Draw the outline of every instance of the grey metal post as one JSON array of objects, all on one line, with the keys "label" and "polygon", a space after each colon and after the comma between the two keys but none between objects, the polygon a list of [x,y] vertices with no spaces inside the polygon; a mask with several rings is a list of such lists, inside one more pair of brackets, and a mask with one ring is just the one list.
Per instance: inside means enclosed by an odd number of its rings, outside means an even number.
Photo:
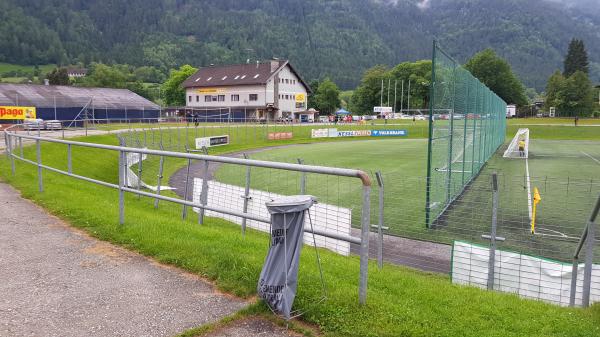
[{"label": "grey metal post", "polygon": [[[188,159],[187,161],[186,174],[184,192],[184,200],[188,201],[189,181],[190,169],[191,163],[191,159]],[[186,219],[187,213],[187,205],[184,204],[182,210],[182,219]],[[186,145],[186,153],[189,153],[189,150]]]},{"label": "grey metal post", "polygon": [[126,156],[123,150],[119,150],[119,166],[118,170],[119,178],[119,221],[120,225],[124,225],[124,192],[123,188],[125,183],[124,170],[127,164],[126,161]]},{"label": "grey metal post", "polygon": [[384,213],[384,184],[382,175],[380,170],[376,174],[379,190],[379,216],[377,229],[378,231],[378,252],[377,250],[378,265],[380,269],[383,267],[383,235]]},{"label": "grey metal post", "polygon": [[18,139],[20,151],[20,157],[24,159],[23,148],[22,138],[19,137]]},{"label": "grey metal post", "polygon": [[367,291],[369,247],[370,207],[370,199],[371,185],[363,185],[363,198],[361,222],[361,237],[360,260],[359,294],[359,303],[364,305],[366,302]]},{"label": "grey metal post", "polygon": [[[245,192],[243,198],[244,199],[243,208],[243,213],[247,213],[249,200],[251,199],[249,192],[250,190],[251,168],[250,165],[246,167],[246,171]],[[242,220],[242,236],[245,236],[246,227],[247,219],[244,217]],[[245,152],[243,155],[244,159],[248,159],[248,156]]]},{"label": "grey metal post", "polygon": [[71,144],[67,144],[67,155],[68,169],[68,173],[72,174],[72,146]]},{"label": "grey metal post", "polygon": [[[306,186],[306,174],[305,172],[301,172],[300,183],[300,194],[304,195],[305,194]],[[300,158],[297,158],[297,160],[298,164],[302,165],[304,164],[304,160]]]},{"label": "grey metal post", "polygon": [[579,261],[578,256],[573,257],[572,273],[570,291],[570,300],[569,305],[570,307],[574,307],[575,305],[576,291],[577,286],[578,270],[578,265]]},{"label": "grey metal post", "polygon": [[[165,156],[160,156],[159,167],[159,171],[157,177],[157,196],[160,196],[161,188],[161,182],[163,177],[164,157]],[[159,198],[156,198],[154,204],[154,208],[157,209],[159,204]],[[163,149],[162,144],[160,144],[160,148],[162,152]]]},{"label": "grey metal post", "polygon": [[[209,162],[205,160],[204,174],[203,179],[202,188],[200,196],[200,202],[202,206],[206,206],[207,205],[208,197],[208,188],[209,188],[208,184],[209,170]],[[199,224],[203,224],[205,210],[206,209],[202,208],[199,211],[199,216],[198,220]],[[206,147],[202,147],[203,154],[208,155],[208,151]]]},{"label": "grey metal post", "polygon": [[591,220],[588,224],[587,229],[587,236],[585,258],[585,262],[583,280],[582,307],[588,307],[590,304],[591,279],[592,273],[593,262],[594,252],[595,230],[595,221]]},{"label": "grey metal post", "polygon": [[38,172],[38,176],[39,192],[43,192],[43,179],[42,175],[41,158],[41,147],[40,140],[36,139],[37,160]]},{"label": "grey metal post", "polygon": [[[140,191],[142,182],[142,169],[143,171],[142,162],[143,154],[141,153],[139,153],[138,160],[138,171],[137,186],[137,190]],[[141,197],[141,195],[139,194],[137,194],[139,200]]]},{"label": "grey metal post", "polygon": [[13,141],[12,136],[8,135],[8,133],[5,133],[5,138],[6,152],[8,157],[9,157],[11,165],[11,170],[13,177],[16,173],[14,160],[13,153],[13,148],[12,143]]},{"label": "grey metal post", "polygon": [[493,198],[492,219],[492,225],[490,239],[489,259],[488,264],[488,272],[487,289],[492,291],[494,286],[495,264],[496,240],[497,219],[498,201],[498,193],[497,174],[495,171],[492,175]]},{"label": "grey metal post", "polygon": [[[575,301],[577,280],[578,274],[577,276],[578,267],[579,255],[584,243],[587,243],[588,250],[591,244],[593,246],[594,237],[593,236],[588,240],[587,240],[590,234],[590,228],[593,228],[597,217],[600,212],[600,195],[599,195],[585,228],[581,236],[573,258],[572,277],[571,283],[570,302],[570,306],[575,306]],[[591,281],[587,289],[588,292],[587,297],[587,305],[589,305],[589,293]],[[584,285],[583,293],[585,294],[586,290],[585,277],[584,279]],[[588,266],[588,260],[586,255],[586,269]],[[586,301],[583,301],[582,306],[586,306]],[[593,262],[593,255],[591,259]],[[587,255],[587,249],[586,252]],[[585,269],[584,272],[585,275]]]},{"label": "grey metal post", "polygon": [[[6,147],[8,148],[9,138],[9,134],[6,132],[4,132],[4,138]],[[10,160],[10,151],[7,150],[5,154],[8,160],[9,158]]]}]

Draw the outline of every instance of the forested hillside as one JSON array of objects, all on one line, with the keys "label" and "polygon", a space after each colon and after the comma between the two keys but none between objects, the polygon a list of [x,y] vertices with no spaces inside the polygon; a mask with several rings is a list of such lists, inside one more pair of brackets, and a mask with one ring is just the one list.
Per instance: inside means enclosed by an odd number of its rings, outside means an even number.
[{"label": "forested hillside", "polygon": [[358,83],[364,70],[376,64],[394,65],[401,62],[429,58],[432,38],[437,37],[450,53],[463,62],[477,51],[491,47],[508,60],[526,85],[542,90],[553,71],[560,68],[568,43],[572,37],[584,39],[590,56],[592,81],[600,81],[600,10],[588,10],[585,0],[574,0],[568,5],[552,0],[247,0],[129,0],[0,0],[0,62],[34,65],[50,63],[64,64],[100,62],[156,66],[165,73],[171,68],[187,63],[196,66],[278,57],[291,59],[308,80],[328,76],[343,88],[352,88]]}]

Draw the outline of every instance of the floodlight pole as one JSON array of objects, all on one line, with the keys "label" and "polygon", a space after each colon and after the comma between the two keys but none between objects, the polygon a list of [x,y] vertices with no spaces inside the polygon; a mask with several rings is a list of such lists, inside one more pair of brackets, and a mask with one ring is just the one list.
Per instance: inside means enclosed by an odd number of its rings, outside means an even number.
[{"label": "floodlight pole", "polygon": [[383,106],[383,92],[384,80],[382,77],[381,83],[381,87],[380,102],[380,106]]},{"label": "floodlight pole", "polygon": [[395,80],[394,93],[393,111],[395,114],[396,110],[397,93],[397,80]]},{"label": "floodlight pole", "polygon": [[400,113],[404,112],[403,111],[403,99],[404,83],[404,78],[401,83],[401,100]]}]

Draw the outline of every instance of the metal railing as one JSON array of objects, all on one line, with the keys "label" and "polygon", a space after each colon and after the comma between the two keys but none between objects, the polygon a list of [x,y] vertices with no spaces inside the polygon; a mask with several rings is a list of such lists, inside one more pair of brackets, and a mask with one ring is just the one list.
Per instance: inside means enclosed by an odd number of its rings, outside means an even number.
[{"label": "metal railing", "polygon": [[600,210],[600,196],[599,196],[592,212],[581,236],[573,257],[572,275],[570,293],[570,306],[575,306],[577,283],[578,268],[579,256],[584,244],[586,244],[584,274],[582,298],[582,306],[587,308],[590,304],[590,296],[593,262],[596,219]]},{"label": "metal railing", "polygon": [[[125,221],[125,192],[155,199],[155,206],[161,200],[199,209],[199,224],[203,221],[204,211],[211,211],[245,219],[270,224],[272,219],[266,217],[242,211],[237,211],[223,207],[211,206],[204,200],[197,202],[181,199],[160,194],[160,188],[154,193],[149,192],[136,188],[129,187],[126,183],[128,172],[128,154],[142,155],[151,155],[160,157],[162,168],[162,162],[166,157],[201,161],[201,162],[239,165],[248,168],[252,167],[299,172],[304,175],[308,173],[329,176],[356,178],[361,181],[362,188],[361,227],[360,238],[348,234],[332,232],[328,230],[304,228],[305,232],[360,245],[359,303],[366,304],[366,294],[368,274],[369,242],[370,225],[371,189],[371,181],[369,175],[360,170],[277,162],[218,156],[119,146],[56,139],[14,132],[21,125],[16,125],[5,130],[4,134],[6,146],[6,154],[10,162],[12,173],[16,174],[15,160],[19,160],[37,167],[37,176],[39,193],[44,191],[43,170],[49,171],[114,189],[119,190],[119,222],[122,226]],[[72,147],[91,148],[118,152],[118,171],[119,179],[117,184],[73,173],[72,166]],[[42,143],[50,143],[66,145],[67,157],[67,171],[50,166],[42,163]],[[36,160],[27,159],[23,154],[23,140],[35,141],[36,151]]]}]

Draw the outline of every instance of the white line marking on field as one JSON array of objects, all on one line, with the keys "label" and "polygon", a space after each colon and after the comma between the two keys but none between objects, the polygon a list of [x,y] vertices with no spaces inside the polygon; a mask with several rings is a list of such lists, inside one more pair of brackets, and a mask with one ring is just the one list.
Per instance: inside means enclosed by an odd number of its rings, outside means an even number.
[{"label": "white line marking on field", "polygon": [[583,154],[587,156],[593,160],[597,163],[600,164],[600,160],[599,160],[595,158],[589,154],[583,151],[579,151]]}]

